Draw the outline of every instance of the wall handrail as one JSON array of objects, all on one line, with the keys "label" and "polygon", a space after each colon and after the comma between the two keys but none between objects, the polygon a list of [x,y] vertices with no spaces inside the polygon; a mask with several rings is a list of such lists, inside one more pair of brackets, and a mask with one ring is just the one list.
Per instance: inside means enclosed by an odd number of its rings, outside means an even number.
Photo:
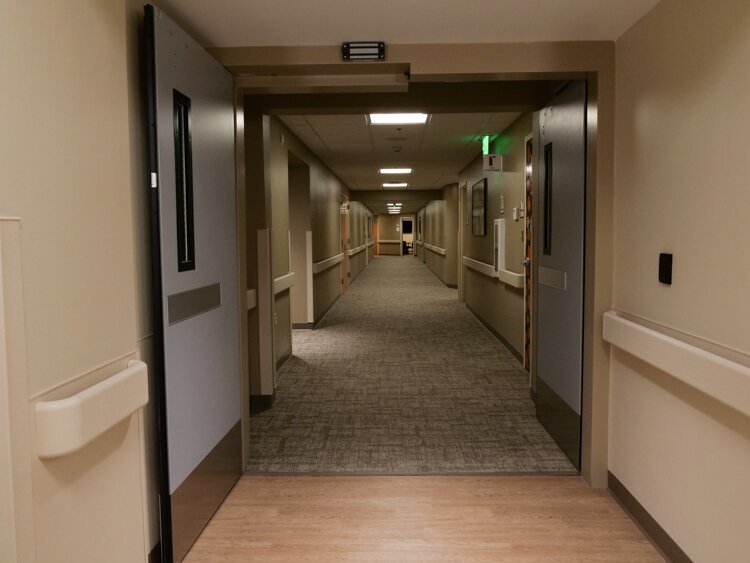
[{"label": "wall handrail", "polygon": [[427,249],[433,252],[442,256],[446,256],[446,249],[427,243],[422,243],[422,246]]},{"label": "wall handrail", "polygon": [[40,402],[35,405],[36,451],[38,457],[44,459],[60,457],[77,451],[146,405],[149,399],[147,366],[143,361],[130,360],[127,368],[82,391],[64,399]]},{"label": "wall handrail", "polygon": [[380,239],[379,238],[378,243],[383,244],[401,244],[402,241],[400,240]]},{"label": "wall handrail", "polygon": [[314,262],[312,266],[312,270],[314,274],[317,274],[327,270],[334,266],[338,264],[342,261],[344,257],[344,253],[343,252],[336,255],[323,260],[318,262]]},{"label": "wall handrail", "polygon": [[473,270],[500,281],[511,287],[518,288],[524,288],[525,275],[500,268],[496,273],[494,266],[465,256],[462,256],[463,265]]},{"label": "wall handrail", "polygon": [[347,250],[347,254],[350,256],[353,256],[367,249],[369,245],[367,244],[363,244],[363,245],[350,249]]},{"label": "wall handrail", "polygon": [[623,317],[615,311],[609,311],[603,315],[603,339],[607,342],[726,405],[746,415],[750,415],[750,368],[708,351]]},{"label": "wall handrail", "polygon": [[274,296],[284,291],[290,289],[294,285],[296,276],[295,272],[290,272],[286,274],[274,279],[273,284],[273,288]]}]

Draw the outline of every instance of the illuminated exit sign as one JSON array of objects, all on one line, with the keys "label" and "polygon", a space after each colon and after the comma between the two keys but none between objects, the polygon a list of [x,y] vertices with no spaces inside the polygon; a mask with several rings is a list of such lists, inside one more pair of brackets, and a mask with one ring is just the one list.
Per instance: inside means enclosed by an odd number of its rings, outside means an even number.
[{"label": "illuminated exit sign", "polygon": [[489,153],[490,137],[486,135],[482,137],[482,152],[484,156],[488,155]]}]

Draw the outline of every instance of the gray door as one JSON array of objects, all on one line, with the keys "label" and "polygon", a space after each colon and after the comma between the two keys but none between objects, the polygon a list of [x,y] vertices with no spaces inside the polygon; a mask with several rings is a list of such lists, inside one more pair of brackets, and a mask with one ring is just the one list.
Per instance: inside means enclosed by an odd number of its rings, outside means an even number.
[{"label": "gray door", "polygon": [[239,333],[236,231],[233,77],[158,8],[146,6],[146,70],[148,89],[151,211],[156,352],[155,376],[157,381],[161,459],[160,500],[163,561],[181,560],[241,473]]},{"label": "gray door", "polygon": [[579,470],[580,458],[583,322],[586,144],[586,84],[580,80],[569,84],[556,97],[552,103],[537,114],[534,151],[539,172],[537,186],[535,229],[536,274],[534,292],[536,296],[536,333],[535,392],[537,417]]}]

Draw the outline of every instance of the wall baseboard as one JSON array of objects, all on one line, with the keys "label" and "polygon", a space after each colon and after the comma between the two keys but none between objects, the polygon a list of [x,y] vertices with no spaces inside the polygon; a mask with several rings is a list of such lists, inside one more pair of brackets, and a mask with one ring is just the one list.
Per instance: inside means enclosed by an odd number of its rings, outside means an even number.
[{"label": "wall baseboard", "polygon": [[290,349],[285,352],[276,362],[276,369],[277,371],[290,359],[292,355],[292,350],[290,346]]},{"label": "wall baseboard", "polygon": [[341,296],[339,295],[328,307],[319,317],[318,319],[313,322],[313,329],[317,328],[321,322],[330,311],[336,303],[337,303]]},{"label": "wall baseboard", "polygon": [[496,338],[511,352],[516,359],[523,363],[523,356],[501,335],[479,315],[479,313],[466,303],[466,307],[479,322]]},{"label": "wall baseboard", "polygon": [[633,520],[644,534],[664,557],[672,563],[692,563],[692,561],[679,546],[617,478],[612,472],[608,472],[608,488],[613,497]]},{"label": "wall baseboard", "polygon": [[296,330],[309,330],[314,328],[314,323],[310,322],[305,322],[307,323],[294,323],[292,324],[292,328]]},{"label": "wall baseboard", "polygon": [[275,392],[270,395],[250,395],[250,402],[249,411],[251,415],[256,414],[262,412],[271,408],[275,400]]}]

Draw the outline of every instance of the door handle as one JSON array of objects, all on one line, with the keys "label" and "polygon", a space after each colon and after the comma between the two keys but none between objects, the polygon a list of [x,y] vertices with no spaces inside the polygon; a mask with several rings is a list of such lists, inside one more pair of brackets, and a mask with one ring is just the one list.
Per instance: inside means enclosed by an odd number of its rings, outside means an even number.
[{"label": "door handle", "polygon": [[531,260],[528,258],[525,259],[521,261],[521,262],[524,267],[529,268],[531,265]]}]

